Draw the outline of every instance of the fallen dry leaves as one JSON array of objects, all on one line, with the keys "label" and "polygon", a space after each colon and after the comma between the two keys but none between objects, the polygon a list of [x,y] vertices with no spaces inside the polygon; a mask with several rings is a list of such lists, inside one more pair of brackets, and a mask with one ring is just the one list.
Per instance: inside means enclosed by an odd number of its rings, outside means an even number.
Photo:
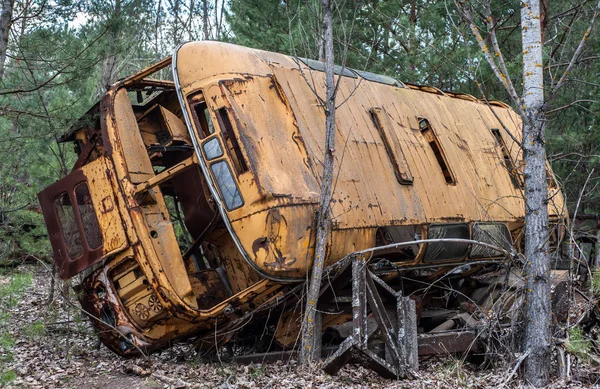
[{"label": "fallen dry leaves", "polygon": [[[15,371],[16,378],[7,384],[6,388],[72,388],[93,389],[208,388],[231,389],[270,388],[280,389],[303,388],[335,389],[340,388],[474,388],[497,387],[503,384],[511,367],[498,367],[494,370],[481,370],[454,357],[447,356],[421,360],[421,368],[416,379],[399,381],[384,379],[362,366],[347,366],[335,377],[327,375],[317,367],[305,368],[299,366],[293,361],[245,366],[202,362],[189,345],[179,344],[169,349],[144,358],[126,359],[117,356],[99,344],[87,321],[81,319],[76,303],[67,304],[59,298],[51,303],[47,303],[50,281],[49,271],[43,267],[30,266],[18,270],[32,273],[33,281],[18,303],[3,314],[10,319],[2,323],[2,331],[9,334],[14,340],[11,357],[0,360],[0,371]],[[595,384],[593,376],[583,374],[580,381],[565,382],[555,382],[551,387],[587,388]],[[0,284],[6,284],[8,276],[0,276]],[[508,387],[517,387],[523,384],[515,380]]]}]

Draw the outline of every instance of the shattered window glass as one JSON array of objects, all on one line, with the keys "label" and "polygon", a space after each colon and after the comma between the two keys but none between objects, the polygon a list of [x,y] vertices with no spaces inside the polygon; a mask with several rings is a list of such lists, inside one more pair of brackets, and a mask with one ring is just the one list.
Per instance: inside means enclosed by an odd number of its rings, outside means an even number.
[{"label": "shattered window glass", "polygon": [[232,210],[238,208],[243,205],[243,200],[227,162],[223,161],[219,161],[211,165],[211,170],[216,182],[227,210]]},{"label": "shattered window glass", "polygon": [[203,109],[204,119],[208,128],[208,132],[211,134],[213,134],[215,130],[214,131],[214,126],[209,112],[207,106],[206,108],[206,104]]},{"label": "shattered window glass", "polygon": [[[420,226],[411,226],[389,226],[377,228],[376,236],[376,246],[385,246],[397,243],[409,242],[415,240],[420,240],[421,238]],[[393,248],[378,250],[378,255],[384,256],[391,261],[399,261],[414,260],[418,254],[420,249],[420,244],[412,244],[410,245]]]},{"label": "shattered window glass", "polygon": [[203,145],[203,149],[207,160],[210,160],[221,157],[223,155],[223,151],[220,143],[218,139],[219,138],[212,138],[204,143]]},{"label": "shattered window glass", "polygon": [[84,229],[86,237],[89,246],[93,251],[102,245],[102,236],[100,228],[94,208],[87,183],[84,182],[76,186],[75,191],[76,198]]},{"label": "shattered window glass", "polygon": [[[510,233],[506,225],[499,223],[475,223],[473,226],[473,240],[490,244],[504,249],[510,251],[512,245],[512,241]],[[483,246],[473,245],[471,251],[470,257],[473,258],[496,257],[505,255],[503,252],[486,247]]]},{"label": "shattered window glass", "polygon": [[66,244],[68,252],[68,256],[72,259],[75,259],[83,255],[83,249],[82,240],[77,225],[73,208],[69,197],[67,193],[63,193],[57,197],[55,201],[55,207],[57,215],[61,225],[64,240]]},{"label": "shattered window glass", "polygon": [[[433,243],[428,243],[425,253],[424,260],[428,262],[441,261],[456,260],[464,258],[467,254],[469,246],[467,243],[447,242],[437,242]],[[462,224],[447,224],[431,225],[429,228],[428,239],[470,239],[469,225],[460,223]]]}]

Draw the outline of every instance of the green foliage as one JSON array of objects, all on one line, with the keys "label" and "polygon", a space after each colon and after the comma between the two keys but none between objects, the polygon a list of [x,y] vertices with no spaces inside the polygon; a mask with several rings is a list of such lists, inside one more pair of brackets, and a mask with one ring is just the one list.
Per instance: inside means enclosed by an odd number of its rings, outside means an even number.
[{"label": "green foliage", "polygon": [[[392,0],[388,1],[339,2],[335,15],[336,62],[354,68],[392,76],[402,81],[430,85],[446,90],[505,101],[512,104],[505,90],[488,65],[468,26],[462,19],[453,3],[420,0]],[[597,127],[600,116],[600,101],[598,97],[600,62],[596,54],[600,49],[600,34],[593,34],[587,38],[586,47],[568,76],[568,81],[550,101],[548,121],[546,126],[548,155],[560,157],[552,159],[552,167],[566,194],[568,208],[572,210],[577,202],[589,173],[595,169],[581,203],[579,213],[600,213],[600,186],[594,182],[600,177],[600,132]],[[232,0],[228,19],[232,33],[231,42],[253,47],[313,58],[319,58],[319,32],[321,28],[317,2],[312,1],[246,0]],[[594,6],[582,6],[575,15],[567,2],[550,2],[546,21],[544,55],[546,97],[550,98],[550,89],[557,82],[589,25]],[[497,29],[497,37],[508,72],[518,93],[522,93],[522,47],[520,31],[520,3],[514,0],[491,2],[492,12]],[[474,12],[476,24],[490,50],[491,43],[487,36],[487,27],[483,9]]]},{"label": "green foliage", "polygon": [[596,296],[600,295],[600,269],[596,269],[592,272],[591,283],[591,289]]},{"label": "green foliage", "polygon": [[[11,276],[8,282],[0,285],[0,362],[11,362],[14,358],[12,349],[15,345],[15,338],[8,330],[6,325],[11,317],[7,310],[16,306],[21,295],[26,292],[32,283],[32,275],[29,273],[16,273]],[[0,387],[9,383],[16,378],[15,372],[11,370],[0,370]],[[32,333],[40,333],[40,324],[34,323],[30,329]]]},{"label": "green foliage", "polygon": [[8,371],[0,371],[0,387],[1,387],[8,384],[16,379],[16,374],[14,371],[10,370]]},{"label": "green foliage", "polygon": [[[479,47],[472,47],[464,37],[465,31],[455,7],[450,7],[444,2],[390,0],[392,1],[341,2],[336,11],[334,25],[336,62],[345,64],[350,67],[393,76],[402,81],[436,86],[442,89],[472,93],[479,93],[467,74],[472,63],[483,63]],[[232,42],[247,46],[317,59],[320,55],[320,34],[322,30],[319,4],[315,1],[298,1],[281,2],[277,0],[259,1],[233,0],[231,4],[228,20],[233,34]],[[488,90],[489,95],[504,97],[502,88]],[[486,71],[485,78],[493,77],[490,71]],[[454,23],[461,25],[455,29]]]},{"label": "green foliage", "polygon": [[[68,173],[75,160],[72,145],[57,145],[55,140],[96,103],[102,91],[101,80],[107,58],[116,58],[115,78],[123,77],[166,55],[183,40],[197,38],[203,11],[197,7],[184,15],[176,14],[173,4],[158,6],[150,0],[122,1],[58,0],[49,8],[43,0],[27,1],[30,16],[16,19],[9,44],[10,55],[0,90],[15,93],[0,94],[0,265],[32,255],[47,259],[51,252],[37,198],[39,191]],[[337,1],[334,25],[336,61],[353,68],[389,75],[402,81],[435,86],[441,89],[508,101],[508,96],[487,64],[469,29],[453,3],[423,0]],[[592,33],[564,88],[551,100],[547,128],[548,155],[566,156],[553,160],[553,168],[566,193],[569,207],[573,209],[590,171],[596,171],[581,204],[580,213],[600,213],[600,186],[593,183],[600,172],[600,145],[598,89],[600,34]],[[229,0],[226,18],[230,33],[219,31],[220,38],[242,45],[316,59],[322,55],[320,2],[316,0]],[[583,4],[574,14],[566,2],[550,2],[544,59],[547,85],[552,85],[572,55],[590,20],[592,8]],[[498,27],[498,39],[509,73],[519,93],[521,89],[521,44],[518,0],[492,1],[492,12]],[[487,26],[478,13],[475,22],[485,36]],[[211,25],[216,24],[215,6],[210,3]],[[15,0],[16,8],[21,12],[25,3],[21,0]],[[189,20],[194,21],[186,31],[182,26]],[[160,77],[170,78],[167,72]]]},{"label": "green foliage", "polygon": [[265,370],[264,367],[260,366],[256,367],[252,366],[249,369],[249,373],[250,377],[255,378],[257,378],[262,376],[265,374]]},{"label": "green foliage", "polygon": [[0,333],[0,362],[9,362],[13,361],[14,357],[12,350],[15,344],[15,339],[8,333]]},{"label": "green foliage", "polygon": [[43,337],[46,333],[46,329],[45,325],[42,321],[38,320],[34,322],[27,325],[23,327],[22,331],[25,336],[29,339],[34,339]]},{"label": "green foliage", "polygon": [[[4,354],[9,353],[12,348],[15,344],[15,340],[14,340],[13,336],[7,333],[5,333],[0,335],[0,349],[3,355]],[[12,356],[9,358],[12,359]]]},{"label": "green foliage", "polygon": [[592,345],[590,340],[585,337],[583,330],[579,327],[575,327],[570,330],[568,343],[566,344],[566,348],[568,352],[576,356],[580,359],[585,361],[590,358],[590,353],[592,349]]},{"label": "green foliage", "polygon": [[17,305],[19,297],[25,292],[32,282],[32,275],[29,273],[15,273],[11,278],[9,282],[0,286],[0,308],[4,309],[11,308]]}]

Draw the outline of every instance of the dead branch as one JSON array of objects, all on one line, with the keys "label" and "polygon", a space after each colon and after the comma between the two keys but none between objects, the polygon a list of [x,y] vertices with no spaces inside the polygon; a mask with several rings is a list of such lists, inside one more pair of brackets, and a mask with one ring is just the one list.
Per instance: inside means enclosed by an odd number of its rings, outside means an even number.
[{"label": "dead branch", "polygon": [[586,30],[579,44],[567,66],[558,82],[551,90],[549,94],[549,100],[555,95],[558,90],[565,82],[567,77],[570,73],[577,60],[584,48],[585,44],[588,39],[597,17],[600,12],[600,0],[594,10],[589,26]]},{"label": "dead branch", "polygon": [[99,34],[85,47],[74,56],[70,60],[66,65],[59,69],[51,76],[47,79],[31,88],[25,88],[0,91],[0,96],[5,95],[24,93],[29,93],[37,91],[49,84],[71,66],[87,51],[97,42],[100,40],[109,29],[108,27]]},{"label": "dead branch", "polygon": [[508,384],[515,374],[517,370],[524,360],[528,357],[530,352],[528,350],[520,356],[518,360],[516,361],[515,365],[510,373],[504,381],[500,388],[504,387]]},{"label": "dead branch", "polygon": [[550,110],[549,110],[545,113],[550,114],[575,106],[576,106],[583,108],[585,108],[579,105],[579,103],[584,103],[582,102],[590,103],[594,103],[597,101],[595,100],[582,99],[580,100],[576,100],[570,103],[560,107]]},{"label": "dead branch", "polygon": [[151,376],[175,389],[184,388],[196,388],[200,386],[198,385],[191,384],[179,378],[171,378],[167,376],[157,373],[152,373],[152,375]]},{"label": "dead branch", "polygon": [[[470,7],[466,2],[466,0],[458,0],[456,4],[463,18],[468,24],[470,28],[494,74],[506,89],[516,109],[524,120],[528,118],[523,111],[521,99],[518,95],[516,90],[509,75],[504,73],[495,60],[473,19],[472,13]],[[495,33],[493,27],[490,32],[490,36]]]}]

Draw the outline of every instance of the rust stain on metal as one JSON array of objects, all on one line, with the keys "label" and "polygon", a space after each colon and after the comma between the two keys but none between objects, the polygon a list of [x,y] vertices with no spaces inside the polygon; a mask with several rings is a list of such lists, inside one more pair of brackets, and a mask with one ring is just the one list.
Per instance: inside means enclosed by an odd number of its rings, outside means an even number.
[{"label": "rust stain on metal", "polygon": [[[311,72],[312,89],[324,93],[324,73],[295,58],[217,42],[194,42],[183,45],[176,54],[112,86],[98,104],[60,140],[75,143],[79,157],[71,174],[40,192],[39,196],[61,278],[69,278],[86,271],[83,283],[79,284],[81,305],[91,315],[99,337],[114,352],[129,355],[168,346],[173,340],[193,336],[224,342],[232,340],[232,333],[252,329],[253,324],[276,329],[273,338],[284,348],[292,344],[299,325],[294,307],[301,296],[296,285],[304,281],[313,263],[315,213],[319,199],[324,139],[324,114],[302,72]],[[521,187],[512,183],[522,170],[522,155],[511,138],[495,129],[502,128],[488,106],[471,96],[443,92],[435,88],[388,82],[389,78],[348,70],[353,75],[340,78],[340,106],[336,114],[337,174],[331,209],[333,227],[328,238],[327,272],[332,276],[319,305],[332,316],[323,322],[324,337],[342,343],[353,312],[348,254],[378,246],[401,244],[378,251],[367,265],[376,276],[365,278],[370,293],[362,296],[380,327],[385,328],[385,342],[396,364],[402,362],[398,349],[401,336],[390,331],[396,310],[400,293],[412,294],[418,325],[428,331],[438,326],[439,317],[452,326],[461,322],[461,301],[443,311],[439,290],[424,292],[408,279],[431,282],[468,263],[483,263],[476,272],[490,272],[505,258],[491,249],[474,250],[471,244],[427,242],[430,238],[486,239],[506,250],[520,250],[524,211]],[[518,116],[506,104],[494,103],[496,113],[515,135],[520,133]],[[549,187],[551,219],[565,220],[564,201],[559,187]],[[464,295],[482,295],[482,282],[465,272],[460,292]],[[174,82],[151,78],[160,70],[174,63]],[[429,353],[434,347],[423,343],[421,353]],[[376,288],[389,288],[388,293],[379,295]],[[452,348],[461,348],[463,340],[451,344]],[[387,286],[372,284],[381,278]]]}]

